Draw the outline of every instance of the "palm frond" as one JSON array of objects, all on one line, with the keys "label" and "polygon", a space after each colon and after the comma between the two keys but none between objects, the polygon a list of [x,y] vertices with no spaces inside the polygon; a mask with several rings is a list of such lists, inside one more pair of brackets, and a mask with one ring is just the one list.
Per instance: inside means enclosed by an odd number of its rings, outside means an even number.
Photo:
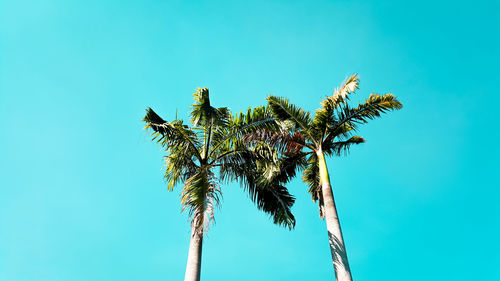
[{"label": "palm frond", "polygon": [[270,109],[276,119],[280,121],[288,121],[294,123],[295,127],[299,128],[307,134],[311,133],[310,131],[312,122],[311,117],[309,112],[305,111],[301,108],[289,103],[289,101],[287,98],[272,96],[272,95],[267,97]]},{"label": "palm frond", "polygon": [[278,225],[285,226],[291,229],[295,226],[295,219],[291,211],[295,199],[288,191],[284,185],[295,176],[296,171],[302,167],[304,163],[302,154],[295,154],[289,157],[277,158],[277,152],[269,146],[263,144],[252,147],[251,150],[239,151],[235,151],[221,159],[220,173],[223,180],[227,181],[238,180],[242,186],[248,193],[251,200],[257,205],[258,209],[262,210],[267,213],[273,218],[273,222]]},{"label": "palm frond", "polygon": [[357,73],[355,73],[346,79],[340,87],[334,90],[334,93],[331,97],[330,101],[326,101],[333,104],[330,104],[334,106],[337,104],[348,99],[348,95],[355,92],[359,87],[359,77]]},{"label": "palm frond", "polygon": [[360,104],[355,109],[346,104],[340,108],[337,114],[338,118],[328,130],[326,138],[334,138],[338,136],[347,136],[344,132],[356,130],[358,124],[366,123],[370,120],[381,116],[381,114],[393,110],[401,109],[403,105],[397,99],[394,95],[390,94],[381,95],[371,94],[369,98],[364,103]]},{"label": "palm frond", "polygon": [[209,223],[213,221],[213,207],[219,205],[221,197],[221,193],[215,176],[211,170],[206,167],[202,167],[192,176],[186,180],[181,195],[181,202],[183,211],[187,209],[192,223],[196,230],[201,232],[204,230],[208,230]]},{"label": "palm frond", "polygon": [[249,108],[246,113],[241,112],[230,117],[226,126],[216,128],[213,133],[213,148],[210,157],[215,159],[229,149],[246,146],[241,142],[244,135],[259,130],[276,130],[280,127],[275,120],[267,107],[261,106],[254,108]]},{"label": "palm frond", "polygon": [[181,120],[175,120],[171,123],[164,120],[149,107],[145,116],[142,121],[146,123],[145,129],[152,129],[152,140],[155,141],[162,146],[168,151],[175,148],[178,152],[183,151],[185,155],[193,155],[199,159],[202,159],[199,150],[201,144],[198,139],[196,133],[187,126],[183,124]]},{"label": "palm frond", "polygon": [[242,138],[243,142],[249,145],[255,145],[261,143],[265,143],[270,146],[276,149],[280,153],[289,154],[298,152],[305,147],[312,147],[312,144],[307,143],[305,137],[299,131],[295,131],[289,130],[290,131],[281,130],[277,131],[267,130],[256,130],[256,131],[246,134]]},{"label": "palm frond", "polygon": [[342,104],[346,103],[348,99],[348,95],[355,92],[358,88],[359,82],[359,78],[357,74],[353,74],[353,75],[347,78],[339,88],[335,89],[333,95],[322,99],[321,106],[316,110],[315,115],[313,121],[313,125],[316,131],[322,133],[317,137],[322,138],[326,135],[326,131],[331,124],[336,120],[334,113],[335,109]]},{"label": "palm frond", "polygon": [[318,194],[321,188],[320,179],[319,164],[317,155],[315,153],[311,153],[308,157],[306,167],[301,174],[303,174],[302,179],[309,187],[309,192],[311,196],[313,201],[316,202],[319,198]]},{"label": "palm frond", "polygon": [[169,153],[164,157],[165,161],[165,167],[164,180],[166,181],[168,190],[172,191],[175,185],[176,185],[182,181],[183,182],[194,175],[200,167],[195,163],[195,155],[190,154],[185,151],[182,147],[173,147],[168,151]]},{"label": "palm frond", "polygon": [[326,131],[326,135],[324,138],[322,146],[328,147],[330,145],[337,139],[338,140],[344,140],[348,139],[353,136],[352,135],[355,129],[356,129],[355,124],[348,123],[344,123],[337,126],[328,127]]},{"label": "palm frond", "polygon": [[230,115],[229,111],[226,107],[216,108],[210,105],[209,91],[208,88],[198,88],[194,94],[193,92],[194,102],[191,108],[191,121],[194,126],[198,126],[207,127],[212,125],[219,126],[225,126]]},{"label": "palm frond", "polygon": [[320,176],[319,165],[319,161],[318,157],[316,153],[311,153],[307,159],[307,164],[306,162],[305,168],[302,173],[303,174],[302,179],[309,187],[308,191],[312,198],[312,202],[317,202],[319,210],[319,214],[320,218],[324,219],[324,204]]},{"label": "palm frond", "polygon": [[286,157],[278,159],[262,159],[257,162],[256,169],[250,172],[245,171],[247,177],[252,178],[248,180],[249,184],[245,187],[251,200],[256,203],[258,208],[269,214],[273,218],[273,222],[278,225],[285,226],[291,229],[295,227],[295,219],[291,211],[295,199],[288,191],[284,184],[288,183],[295,175],[298,169],[303,166],[303,155],[296,154],[290,157]]},{"label": "palm frond", "polygon": [[345,107],[342,112],[338,113],[340,117],[337,125],[350,122],[359,123],[367,123],[367,121],[378,117],[383,113],[393,110],[397,110],[402,108],[402,103],[398,101],[394,95],[390,94],[381,95],[375,94],[371,94],[367,100],[363,103],[358,105],[358,107],[354,108]]},{"label": "palm frond", "polygon": [[275,224],[293,229],[295,227],[296,221],[294,216],[291,211],[291,209],[295,201],[295,199],[283,185],[277,184],[266,186],[258,185],[253,188],[253,197],[250,193],[251,200],[256,204],[258,208],[271,216]]},{"label": "palm frond", "polygon": [[363,138],[359,136],[353,136],[349,139],[344,141],[340,141],[329,143],[323,143],[322,147],[323,151],[326,155],[332,155],[341,156],[342,154],[347,155],[351,146],[355,144],[365,143],[363,142],[367,141]]}]

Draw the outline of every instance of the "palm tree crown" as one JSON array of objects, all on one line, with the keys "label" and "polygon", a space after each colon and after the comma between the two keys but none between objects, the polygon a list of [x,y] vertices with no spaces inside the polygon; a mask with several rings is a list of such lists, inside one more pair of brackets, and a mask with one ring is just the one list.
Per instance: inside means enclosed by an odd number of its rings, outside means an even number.
[{"label": "palm tree crown", "polygon": [[170,122],[164,120],[149,107],[143,120],[146,124],[145,128],[152,129],[152,138],[166,150],[165,163],[166,168],[164,177],[170,191],[178,184],[182,182],[181,200],[182,210],[188,210],[193,226],[199,231],[206,230],[209,222],[214,220],[214,207],[220,203],[221,195],[220,183],[225,181],[238,180],[259,208],[272,216],[274,223],[291,228],[295,226],[295,220],[290,210],[295,200],[283,185],[287,179],[281,180],[266,180],[272,177],[263,178],[263,169],[267,169],[274,177],[280,173],[276,171],[270,172],[270,167],[279,165],[279,161],[270,164],[263,154],[264,149],[252,148],[247,148],[241,140],[242,135],[258,129],[268,129],[276,126],[268,111],[265,107],[258,107],[233,116],[227,107],[213,107],[210,103],[208,88],[197,89],[194,95],[194,103],[191,107],[191,127],[184,124],[182,120],[176,119]]},{"label": "palm tree crown", "polygon": [[379,95],[372,93],[366,101],[354,107],[348,105],[349,97],[358,89],[359,77],[355,74],[350,77],[330,96],[324,98],[313,116],[308,112],[290,103],[286,98],[271,96],[267,98],[269,106],[273,116],[282,127],[278,130],[260,129],[246,135],[245,139],[250,145],[265,142],[279,152],[281,157],[291,164],[287,165],[292,169],[303,169],[303,180],[309,187],[309,191],[314,202],[318,202],[320,217],[325,218],[335,274],[338,281],[352,281],[352,279],[342,234],[329,177],[325,156],[339,155],[348,151],[351,145],[361,143],[365,141],[361,136],[352,135],[359,125],[377,117],[386,112],[402,108],[402,104],[391,94]]},{"label": "palm tree crown", "polygon": [[[319,165],[318,152],[327,156],[336,155],[347,153],[351,145],[363,143],[365,139],[352,133],[357,130],[359,125],[367,122],[390,110],[402,109],[402,105],[393,94],[380,95],[372,93],[365,102],[353,107],[348,104],[349,96],[359,89],[359,76],[355,74],[345,80],[339,88],[335,89],[333,95],[325,97],[313,116],[308,112],[290,103],[287,98],[271,96],[267,98],[272,114],[287,129],[279,131],[259,130],[247,136],[247,140],[256,141],[264,141],[279,149],[285,156],[294,155],[299,160],[298,154],[302,157],[301,165],[304,169],[302,180],[308,184],[310,193],[314,202],[321,199]],[[320,201],[320,212],[322,206]]]}]

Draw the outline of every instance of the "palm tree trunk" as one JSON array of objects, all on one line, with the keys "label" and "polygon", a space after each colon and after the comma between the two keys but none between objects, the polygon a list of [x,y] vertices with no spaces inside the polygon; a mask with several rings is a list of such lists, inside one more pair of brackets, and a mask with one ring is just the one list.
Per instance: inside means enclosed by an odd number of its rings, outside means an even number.
[{"label": "palm tree trunk", "polygon": [[319,167],[324,207],[324,213],[328,234],[336,279],[338,281],[352,281],[352,278],[346,252],[339,220],[334,199],[329,176],[323,152],[320,149],[317,153],[319,161]]},{"label": "palm tree trunk", "polygon": [[187,263],[185,275],[185,281],[199,281],[200,279],[201,267],[202,249],[203,235],[203,231],[197,230],[193,225],[191,236],[189,250]]}]

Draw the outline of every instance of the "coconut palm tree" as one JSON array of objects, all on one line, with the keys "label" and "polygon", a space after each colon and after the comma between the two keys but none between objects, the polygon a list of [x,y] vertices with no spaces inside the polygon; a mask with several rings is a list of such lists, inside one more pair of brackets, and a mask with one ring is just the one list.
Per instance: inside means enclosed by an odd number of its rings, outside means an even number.
[{"label": "coconut palm tree", "polygon": [[250,143],[264,141],[276,148],[288,159],[300,162],[293,167],[303,167],[303,181],[308,184],[310,193],[314,202],[318,202],[320,217],[325,219],[333,262],[336,280],[341,281],[348,281],[352,280],[343,237],[331,186],[325,157],[347,153],[351,145],[365,142],[362,137],[352,135],[358,126],[388,111],[402,108],[402,104],[392,94],[378,95],[372,93],[365,102],[353,107],[348,104],[349,96],[357,91],[359,80],[356,73],[350,77],[330,96],[324,98],[313,116],[308,112],[290,103],[286,98],[271,96],[267,98],[271,112],[275,118],[288,128],[280,131],[264,130],[259,130],[245,136],[246,141]]},{"label": "coconut palm tree", "polygon": [[248,149],[241,140],[241,136],[257,129],[272,129],[276,124],[265,107],[260,107],[232,116],[229,110],[224,107],[216,108],[211,105],[207,87],[194,92],[194,103],[191,107],[191,126],[185,125],[182,120],[176,119],[170,122],[164,120],[149,107],[143,120],[146,124],[145,128],[152,129],[152,138],[166,150],[164,176],[169,191],[182,182],[181,200],[182,210],[187,210],[191,221],[191,237],[185,276],[185,281],[200,281],[203,236],[214,219],[214,207],[218,205],[222,196],[220,183],[235,180],[239,181],[257,207],[270,215],[276,224],[291,228],[295,227],[295,219],[290,210],[295,200],[283,185],[289,180],[289,175],[281,175],[287,170],[281,168],[285,161],[270,157],[276,153],[270,148],[262,144]]}]

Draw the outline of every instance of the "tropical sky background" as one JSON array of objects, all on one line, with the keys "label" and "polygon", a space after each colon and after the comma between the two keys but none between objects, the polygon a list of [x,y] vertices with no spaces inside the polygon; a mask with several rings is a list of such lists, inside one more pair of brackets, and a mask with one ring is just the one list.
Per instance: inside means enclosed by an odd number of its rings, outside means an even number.
[{"label": "tropical sky background", "polygon": [[[212,103],[237,111],[263,104],[268,94],[290,97],[290,101],[311,111],[349,75],[358,72],[362,80],[354,104],[374,93],[395,93],[405,105],[403,110],[390,113],[362,127],[359,133],[369,141],[353,148],[349,156],[327,160],[355,281],[472,280],[500,280],[500,241],[498,107],[500,2],[496,1],[201,1],[1,0],[0,7],[0,281],[183,280],[190,232],[186,214],[180,214],[179,192],[168,193],[162,179],[162,150],[150,140],[140,121],[149,105],[168,121],[177,116],[186,120],[195,87],[210,87]],[[223,185],[223,205],[216,213],[216,225],[210,229],[203,248],[202,280],[334,280],[325,226],[299,177],[288,186],[297,199],[293,210],[298,221],[294,232],[276,227],[264,213],[258,211],[236,183]]]}]

